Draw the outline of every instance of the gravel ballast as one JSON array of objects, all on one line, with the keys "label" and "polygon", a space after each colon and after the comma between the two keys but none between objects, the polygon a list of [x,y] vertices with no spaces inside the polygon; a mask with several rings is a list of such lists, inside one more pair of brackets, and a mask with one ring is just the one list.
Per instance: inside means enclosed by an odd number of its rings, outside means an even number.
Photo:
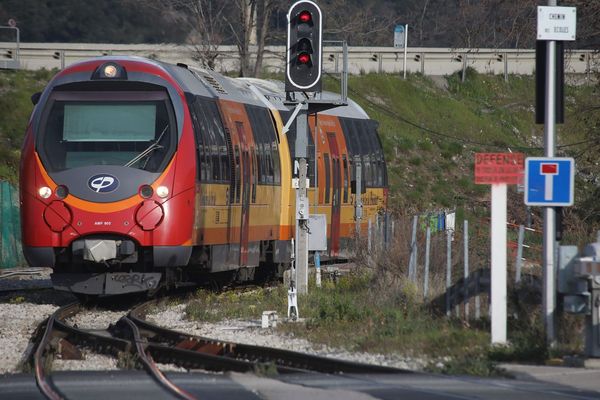
[{"label": "gravel ballast", "polygon": [[293,337],[279,333],[274,328],[261,328],[259,321],[236,320],[227,320],[216,323],[199,322],[186,319],[185,311],[186,303],[173,306],[169,306],[165,309],[158,310],[147,315],[148,320],[163,327],[193,335],[206,337],[222,341],[230,341],[245,344],[277,348],[344,360],[411,370],[423,370],[426,364],[425,360],[410,358],[392,354],[388,355],[357,352],[353,352],[312,343],[304,339]]},{"label": "gravel ballast", "polygon": [[0,304],[0,350],[0,373],[13,373],[20,372],[18,369],[20,364],[27,352],[30,339],[34,331],[41,322],[55,311],[59,307],[51,304],[38,304],[23,303],[19,304]]}]

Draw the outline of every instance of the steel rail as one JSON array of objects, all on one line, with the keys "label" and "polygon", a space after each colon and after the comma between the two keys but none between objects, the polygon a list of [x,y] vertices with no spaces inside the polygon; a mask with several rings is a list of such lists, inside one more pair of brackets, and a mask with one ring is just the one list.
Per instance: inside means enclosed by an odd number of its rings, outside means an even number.
[{"label": "steel rail", "polygon": [[55,320],[54,315],[48,318],[43,336],[34,354],[34,366],[36,383],[41,392],[47,399],[54,400],[61,400],[65,398],[57,391],[53,388],[45,372],[46,350],[50,343],[53,337],[54,325]]},{"label": "steel rail", "polygon": [[[154,305],[157,301],[149,301],[135,308],[129,313],[128,318],[137,325],[150,342],[147,349],[157,357],[176,363],[178,358],[192,364],[196,361],[207,363],[202,368],[213,370],[232,370],[242,372],[261,369],[261,366],[274,366],[279,373],[285,373],[303,371],[309,371],[325,373],[359,373],[363,374],[376,373],[408,373],[412,371],[335,359],[296,352],[287,350],[229,342],[191,335],[161,327],[149,322],[143,317],[150,306]],[[200,354],[202,359],[197,358]]]},{"label": "steel rail", "polygon": [[73,316],[82,310],[82,306],[80,303],[75,302],[60,308],[50,316],[45,324],[44,332],[41,339],[38,343],[32,356],[35,375],[37,385],[43,395],[50,400],[61,400],[67,398],[54,387],[46,370],[49,359],[49,351],[57,339],[65,339],[80,345],[90,347],[101,353],[117,356],[119,352],[131,352],[131,343],[123,339],[105,336],[73,327],[63,322],[68,318]]},{"label": "steel rail", "polygon": [[183,389],[177,386],[166,377],[160,370],[152,358],[152,356],[146,351],[147,341],[141,335],[138,327],[129,318],[125,317],[120,320],[120,323],[125,325],[130,329],[138,358],[146,370],[155,380],[169,391],[178,397],[184,400],[195,400],[195,397]]}]

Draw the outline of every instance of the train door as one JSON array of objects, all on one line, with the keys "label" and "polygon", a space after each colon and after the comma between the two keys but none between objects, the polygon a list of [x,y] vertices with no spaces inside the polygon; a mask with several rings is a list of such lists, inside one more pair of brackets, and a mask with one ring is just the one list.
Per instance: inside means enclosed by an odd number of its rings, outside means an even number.
[{"label": "train door", "polygon": [[341,201],[341,184],[340,161],[340,155],[335,133],[328,132],[327,135],[329,143],[329,148],[331,153],[332,165],[332,179],[333,189],[332,194],[331,227],[330,256],[334,256],[338,255],[340,246],[340,223]]},{"label": "train door", "polygon": [[239,262],[242,266],[247,265],[248,261],[249,222],[250,213],[249,213],[251,181],[251,170],[250,151],[244,126],[242,122],[236,120],[235,124],[241,147],[241,176],[242,180],[241,185],[241,210],[240,233],[240,258]]}]

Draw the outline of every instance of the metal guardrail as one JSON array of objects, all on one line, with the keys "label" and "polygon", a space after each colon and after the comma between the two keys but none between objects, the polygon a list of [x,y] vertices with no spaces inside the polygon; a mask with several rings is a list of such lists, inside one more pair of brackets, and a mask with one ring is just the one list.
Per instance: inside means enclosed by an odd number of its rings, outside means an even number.
[{"label": "metal guardrail", "polygon": [[[448,75],[467,67],[471,67],[481,73],[531,75],[535,69],[535,49],[463,49],[441,48],[408,48],[406,68],[408,72],[429,75]],[[29,70],[60,68],[84,59],[108,55],[136,55],[173,63],[181,62],[191,65],[197,65],[193,46],[169,44],[98,44],[64,43],[20,43],[20,57],[21,67]],[[350,74],[373,73],[403,73],[403,50],[391,47],[348,47],[348,70]],[[565,72],[572,74],[591,74],[600,70],[600,55],[590,50],[571,50],[565,56]],[[216,60],[216,69],[221,72],[238,71],[239,58],[236,46],[219,46],[219,55]],[[266,46],[263,64],[267,71],[280,72],[284,70],[285,46]],[[342,47],[325,46],[323,53],[323,66],[326,71],[339,73],[342,69]],[[7,53],[14,44],[9,42],[0,43],[0,60],[7,60]]]},{"label": "metal guardrail", "polygon": [[[4,32],[7,31],[15,31],[15,42],[9,42],[8,48],[4,49],[4,59],[0,59],[0,69],[20,69],[20,29],[13,25],[8,26],[0,26],[0,31]],[[16,24],[12,18],[9,22],[9,24]]]}]

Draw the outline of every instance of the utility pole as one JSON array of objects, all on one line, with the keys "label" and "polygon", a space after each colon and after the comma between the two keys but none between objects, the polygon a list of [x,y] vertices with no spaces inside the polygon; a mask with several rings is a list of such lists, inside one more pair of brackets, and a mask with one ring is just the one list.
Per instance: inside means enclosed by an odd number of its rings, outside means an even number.
[{"label": "utility pole", "polygon": [[[543,284],[544,288],[543,299],[543,308],[547,345],[553,348],[556,344],[556,323],[555,319],[556,303],[556,290],[555,263],[556,243],[555,239],[556,225],[556,216],[554,207],[544,207],[543,213],[544,221],[543,244]],[[546,157],[555,157],[555,129],[556,73],[555,69],[556,49],[556,40],[547,41],[546,78],[545,118],[544,139],[544,153]],[[557,0],[548,0],[548,6],[557,6]]]},{"label": "utility pole", "polygon": [[303,103],[299,103],[300,110],[296,118],[296,130],[297,134],[295,143],[296,155],[298,162],[298,187],[296,193],[296,261],[296,279],[297,289],[299,294],[306,294],[308,291],[308,234],[309,202],[307,194],[307,170],[308,124],[307,105]]},{"label": "utility pole", "polygon": [[313,2],[309,0],[300,0],[292,5],[288,13],[288,27],[286,65],[286,80],[285,85],[287,104],[296,107],[291,118],[296,117],[295,164],[298,168],[297,173],[298,180],[296,189],[296,231],[295,280],[297,287],[298,294],[306,294],[308,290],[308,229],[309,209],[310,205],[307,194],[307,180],[308,134],[309,136],[308,120],[310,93],[315,94],[321,92],[322,62],[322,14],[320,8]]},{"label": "utility pole", "polygon": [[[573,205],[573,192],[572,175],[574,171],[574,163],[573,159],[557,158],[555,154],[556,123],[563,123],[564,107],[564,73],[563,42],[576,40],[576,7],[557,7],[557,0],[548,0],[548,6],[538,6],[536,70],[537,77],[536,84],[536,123],[544,123],[544,158],[529,157],[526,161],[525,205],[538,205],[543,207],[544,228],[543,233],[543,288],[542,305],[547,347],[556,347],[556,261],[557,257],[556,214],[556,207]],[[570,174],[571,180],[565,180]]]},{"label": "utility pole", "polygon": [[[296,213],[295,280],[297,286],[298,294],[306,294],[308,290],[308,225],[310,204],[307,193],[309,183],[307,179],[308,136],[310,133],[308,125],[308,115],[317,113],[324,110],[347,104],[345,97],[345,84],[342,88],[342,100],[335,101],[318,99],[322,86],[322,13],[317,4],[310,0],[300,0],[293,4],[288,12],[286,66],[286,78],[285,82],[286,100],[285,104],[295,108],[284,129],[284,133],[295,118],[296,128],[294,174],[297,166],[296,205]],[[344,43],[344,69],[347,70],[346,47]],[[315,151],[318,143],[315,139]],[[317,175],[315,170],[315,179]]]}]

